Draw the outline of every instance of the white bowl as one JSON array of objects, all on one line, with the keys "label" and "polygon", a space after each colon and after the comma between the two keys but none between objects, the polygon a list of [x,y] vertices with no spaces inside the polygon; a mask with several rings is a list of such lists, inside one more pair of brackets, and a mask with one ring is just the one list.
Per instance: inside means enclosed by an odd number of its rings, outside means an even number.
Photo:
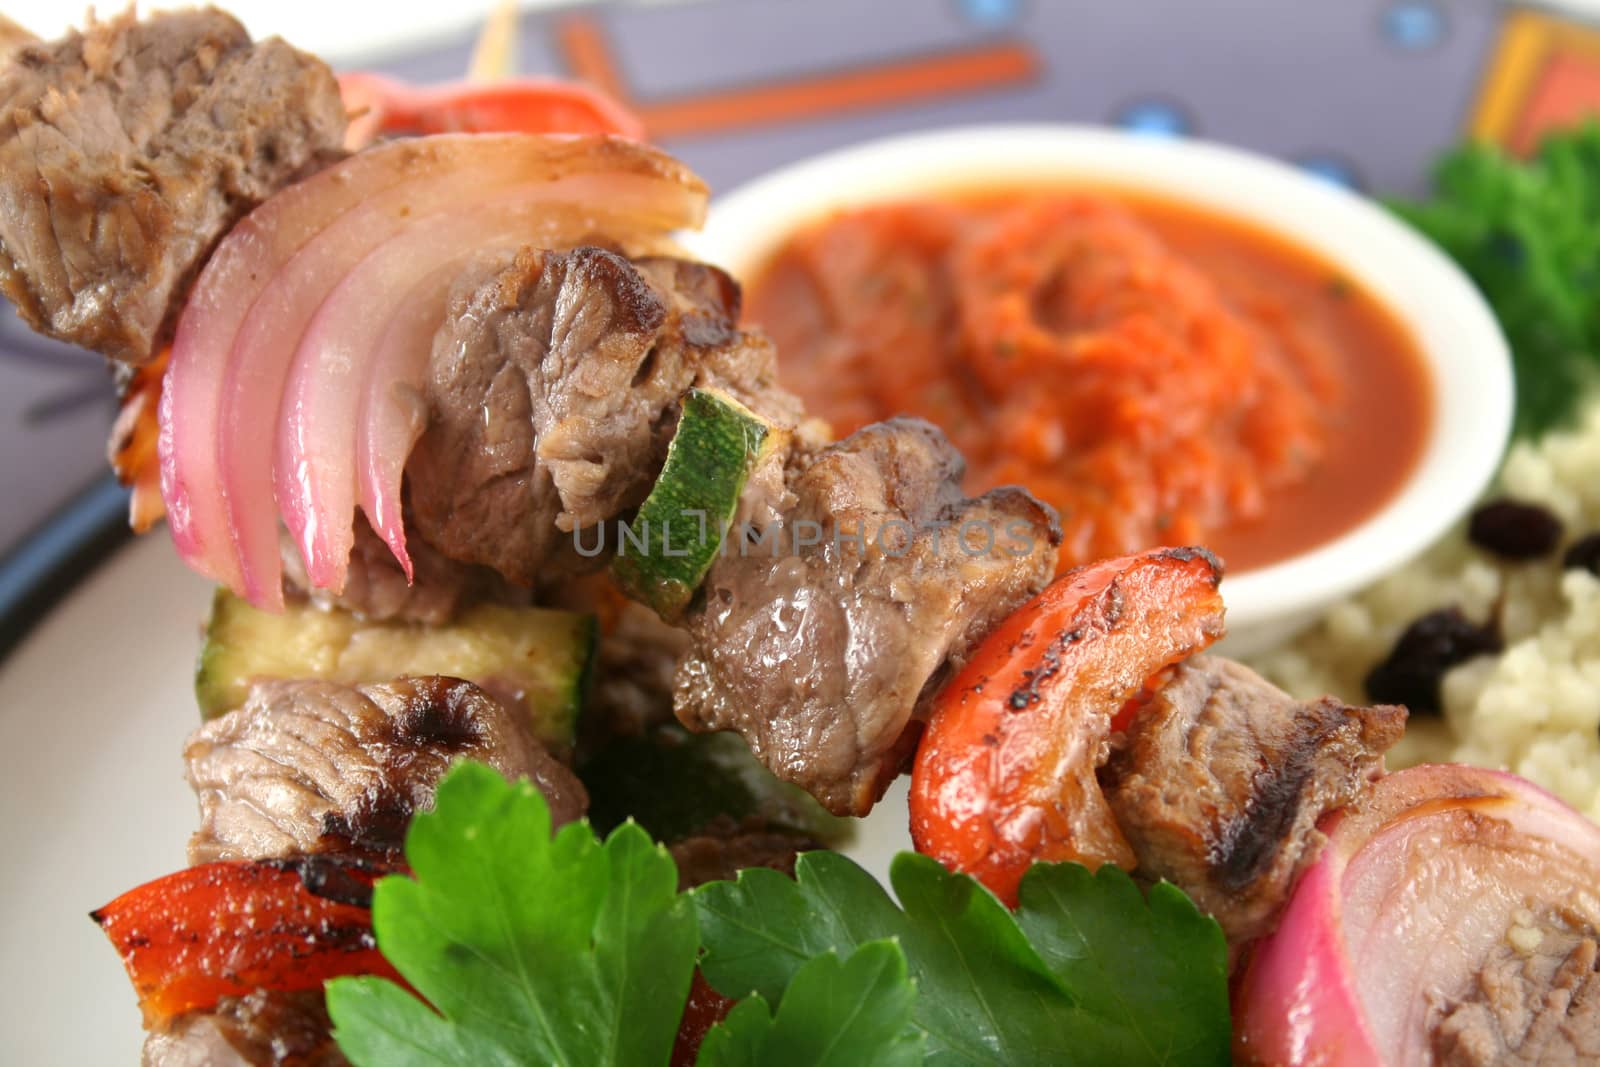
[{"label": "white bowl", "polygon": [[1198,141],[1158,140],[1104,129],[1058,125],[1003,125],[951,129],[872,142],[785,167],[714,201],[704,231],[686,241],[693,251],[742,278],[763,264],[792,232],[845,206],[992,185],[1074,182],[1155,193],[1166,199],[1200,205],[1280,233],[1329,261],[1393,310],[1416,338],[1432,380],[1434,404],[1432,429],[1412,475],[1388,503],[1354,529],[1297,556],[1224,579],[1229,631],[1224,650],[1239,655],[1262,651],[1304,627],[1335,601],[1406,563],[1441,535],[1468,508],[1494,475],[1510,430],[1513,394],[1509,348],[1490,310],[1468,278],[1430,243],[1366,199],[1272,159]]}]

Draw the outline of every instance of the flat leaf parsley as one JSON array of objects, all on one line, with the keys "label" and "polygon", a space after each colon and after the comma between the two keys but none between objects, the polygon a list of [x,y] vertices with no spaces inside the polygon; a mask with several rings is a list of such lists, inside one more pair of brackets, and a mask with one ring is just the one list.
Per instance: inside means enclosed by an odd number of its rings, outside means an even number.
[{"label": "flat leaf parsley", "polygon": [[676,870],[670,856],[636,826],[623,825],[601,845],[585,823],[568,824],[551,838],[549,810],[542,796],[526,781],[512,786],[486,765],[466,764],[451,771],[439,786],[435,810],[415,818],[406,838],[406,856],[416,878],[389,876],[375,886],[373,927],[383,954],[437,1012],[393,983],[377,978],[339,979],[329,984],[328,1006],[340,1047],[355,1064],[665,1064],[689,987],[700,936],[690,902],[676,892]]},{"label": "flat leaf parsley", "polygon": [[763,868],[679,894],[672,857],[630,821],[600,841],[583,821],[551,835],[546,801],[527,783],[511,785],[486,766],[468,763],[451,770],[439,787],[435,810],[415,817],[405,845],[413,876],[389,875],[374,890],[373,924],[380,948],[412,989],[373,976],[330,981],[326,998],[340,1048],[355,1065],[663,1065],[668,1062],[695,965],[735,1006],[700,1044],[700,1067],[955,1064],[1227,1064],[1229,1041],[1225,945],[1220,929],[1172,886],[1157,886],[1147,899],[1125,874],[1108,866],[1095,875],[1073,864],[1036,865],[1023,880],[1019,909],[1013,914],[977,882],[914,853],[900,854],[890,876],[899,903],[863,869],[835,852],[802,855],[795,880]]},{"label": "flat leaf parsley", "polygon": [[891,881],[903,911],[868,873],[838,853],[814,852],[800,857],[794,880],[769,870],[747,870],[734,883],[712,883],[695,892],[706,951],[701,967],[712,985],[727,996],[751,990],[776,1001],[808,959],[890,936],[902,946],[919,989],[911,1029],[926,1036],[928,1063],[1227,1064],[1229,1060],[1226,945],[1219,927],[1172,886],[1157,886],[1148,904],[1126,873],[1107,865],[1094,875],[1075,864],[1036,864],[1025,877],[1015,915],[973,879],[949,872],[929,857],[902,852],[891,868]]},{"label": "flat leaf parsley", "polygon": [[1394,202],[1392,208],[1442,247],[1473,279],[1488,299],[1511,345],[1516,379],[1516,429],[1519,434],[1537,435],[1565,421],[1600,373],[1600,122],[1593,120],[1546,138],[1534,159],[1518,161],[1494,146],[1470,143],[1444,154],[1435,167],[1433,197],[1419,202]]}]

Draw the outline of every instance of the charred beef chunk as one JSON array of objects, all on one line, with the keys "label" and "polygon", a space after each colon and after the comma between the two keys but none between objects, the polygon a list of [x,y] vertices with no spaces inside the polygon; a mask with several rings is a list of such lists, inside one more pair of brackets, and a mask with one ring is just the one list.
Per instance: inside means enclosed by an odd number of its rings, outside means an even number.
[{"label": "charred beef chunk", "polygon": [[195,731],[184,748],[189,779],[200,799],[201,825],[189,846],[190,863],[280,857],[328,851],[388,854],[399,850],[410,815],[431,805],[436,784],[453,761],[465,757],[488,763],[509,778],[527,777],[546,796],[556,825],[581,816],[588,800],[579,780],[532,738],[524,724],[480,688],[461,680],[437,677],[408,677],[380,685],[346,686],[320,681],[258,682],[243,706]]},{"label": "charred beef chunk", "polygon": [[159,348],[204,257],[230,226],[248,210],[340,149],[346,118],[336,81],[326,65],[274,38],[255,45],[234,18],[210,8],[155,15],[141,22],[128,13],[52,43],[24,46],[0,72],[0,287],[34,329],[129,363],[143,363]]},{"label": "charred beef chunk", "polygon": [[1003,488],[969,500],[960,492],[963,459],[936,428],[920,420],[898,419],[865,428],[800,465],[788,482],[795,503],[784,520],[730,546],[714,564],[703,585],[704,602],[684,620],[695,645],[679,666],[674,703],[680,720],[694,731],[736,730],[777,777],[802,785],[835,814],[867,813],[913,751],[918,709],[986,632],[1045,585],[1054,573],[1059,532],[1053,512],[1021,489]]},{"label": "charred beef chunk", "polygon": [[689,648],[689,637],[682,631],[662,622],[651,609],[630,601],[620,609],[613,625],[601,636],[583,725],[601,740],[642,737],[654,727],[675,722],[673,715],[673,680],[677,662]]},{"label": "charred beef chunk", "polygon": [[1324,838],[1314,825],[1321,816],[1358,798],[1368,783],[1382,772],[1382,754],[1399,740],[1404,728],[1405,709],[1387,706],[1357,709],[1330,698],[1298,702],[1243,666],[1226,660],[1198,656],[1180,665],[1140,710],[1100,775],[1115,818],[1136,854],[1140,876],[1171,881],[1219,921],[1232,945],[1267,933],[1300,873],[1316,857]]},{"label": "charred beef chunk", "polygon": [[6,16],[0,14],[0,63],[6,62],[17,52],[27,46],[39,43],[39,37]]},{"label": "charred beef chunk", "polygon": [[707,825],[698,833],[675,842],[669,848],[678,869],[680,892],[713,881],[735,879],[739,871],[757,867],[777,870],[792,876],[799,853],[823,847],[820,843],[803,835],[770,827],[759,816],[738,821],[724,817]]},{"label": "charred beef chunk", "polygon": [[1591,930],[1576,934],[1557,916],[1551,921],[1519,928],[1477,975],[1476,988],[1458,1001],[1436,996],[1429,1010],[1437,1016],[1433,1028],[1434,1060],[1443,1067],[1571,1067],[1600,1062],[1600,949]]},{"label": "charred beef chunk", "polygon": [[777,388],[774,352],[765,338],[737,330],[738,287],[716,268],[672,259],[629,260],[610,251],[587,247],[567,252],[521,251],[508,263],[499,259],[463,275],[451,297],[446,323],[435,338],[425,390],[430,423],[407,468],[417,532],[451,559],[490,566],[518,585],[531,585],[555,560],[574,567],[573,531],[607,521],[644,500],[664,460],[683,394],[696,384],[717,384],[777,421],[791,424],[801,416],[797,402]]},{"label": "charred beef chunk", "polygon": [[168,1030],[151,1032],[144,1045],[143,1067],[344,1067],[348,1062],[334,1042],[322,989],[288,992],[258,990],[244,997],[224,997],[212,1011],[191,1013],[176,1019]]}]

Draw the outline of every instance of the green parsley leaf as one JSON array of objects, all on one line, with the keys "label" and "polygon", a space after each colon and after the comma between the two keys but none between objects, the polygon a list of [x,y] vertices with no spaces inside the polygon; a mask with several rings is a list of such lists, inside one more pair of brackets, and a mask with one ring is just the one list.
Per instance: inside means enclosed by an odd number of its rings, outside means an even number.
[{"label": "green parsley leaf", "polygon": [[924,1036],[929,1063],[1218,1064],[1229,1063],[1226,945],[1219,927],[1171,887],[1156,887],[1148,904],[1125,873],[1107,866],[1094,876],[1074,865],[1035,865],[1022,884],[1020,908],[1015,916],[975,880],[948,872],[928,857],[905,853],[896,858],[890,876],[900,906],[865,871],[836,853],[810,853],[800,858],[794,881],[772,871],[743,871],[736,883],[714,883],[694,891],[705,947],[701,967],[711,985],[732,998],[754,992],[783,1009],[786,992],[808,961],[830,950],[842,953],[886,936],[898,939],[919,990],[910,1029]]},{"label": "green parsley leaf", "polygon": [[1549,137],[1532,160],[1518,161],[1494,146],[1470,143],[1445,154],[1436,165],[1434,196],[1422,202],[1393,202],[1390,207],[1442,247],[1469,274],[1491,304],[1512,347],[1517,392],[1516,431],[1535,436],[1566,421],[1600,374],[1600,122],[1592,121]]},{"label": "green parsley leaf", "polygon": [[1112,1022],[1139,1041],[1144,1050],[1140,1063],[1227,1063],[1230,1043],[1227,948],[1221,928],[1169,882],[1155,885],[1146,898],[1122,870],[1107,864],[1093,874],[1077,864],[1037,864],[1023,877],[1017,920],[1025,935],[1086,1012]]},{"label": "green parsley leaf", "polygon": [[335,979],[328,987],[328,1006],[340,1048],[357,1067],[403,1064],[662,1064],[669,1058],[700,942],[690,901],[676,892],[676,870],[670,856],[632,823],[616,829],[601,846],[586,823],[571,823],[551,838],[548,807],[530,783],[509,784],[487,766],[465,763],[450,772],[439,785],[435,810],[415,816],[406,838],[406,855],[415,877],[384,877],[374,891],[373,926],[384,955],[428,1003],[380,978]]},{"label": "green parsley leaf", "polygon": [[[917,989],[907,976],[906,959],[895,941],[874,941],[861,946],[844,963],[831,951],[810,960],[796,971],[775,1017],[765,999],[756,994],[739,1002],[724,1021],[710,1029],[701,1046],[696,1067],[854,1067],[863,1063],[883,1067],[909,1067],[923,1062],[922,1035],[908,1029]],[[832,1026],[818,1026],[820,1020],[834,1020]]]},{"label": "green parsley leaf", "polygon": [[710,984],[740,1001],[701,1045],[702,1067],[880,1064],[1226,1064],[1229,1041],[1225,946],[1220,929],[1172,886],[1156,886],[1147,899],[1124,873],[1109,866],[1094,875],[1075,865],[1036,865],[1024,879],[1015,915],[969,876],[953,874],[928,857],[903,852],[890,870],[897,901],[863,869],[837,853],[810,852],[797,863],[797,880],[763,868],[680,895],[671,857],[630,821],[601,843],[583,821],[551,835],[547,804],[529,783],[510,785],[481,763],[454,768],[440,784],[435,810],[414,818],[405,850],[415,876],[387,876],[375,889],[373,919],[380,949],[418,994],[377,977],[335,979],[326,997],[340,1047],[356,1066],[555,1064],[660,1067],[670,1056],[697,956]]}]

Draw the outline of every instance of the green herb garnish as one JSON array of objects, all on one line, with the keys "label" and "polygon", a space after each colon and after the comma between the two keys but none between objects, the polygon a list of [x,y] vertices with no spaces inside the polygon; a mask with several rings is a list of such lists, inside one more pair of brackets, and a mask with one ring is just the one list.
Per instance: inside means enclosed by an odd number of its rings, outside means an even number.
[{"label": "green herb garnish", "polygon": [[569,825],[551,839],[545,800],[527,784],[510,785],[482,764],[463,764],[441,782],[435,810],[415,817],[405,847],[414,876],[387,876],[376,887],[372,918],[380,949],[422,998],[383,978],[339,978],[328,985],[328,1004],[339,1046],[355,1065],[663,1065],[669,1057],[695,962],[715,988],[739,1003],[706,1037],[697,1062],[705,1067],[876,1064],[1227,1064],[1229,1044],[1226,949],[1220,928],[1170,885],[1156,886],[1147,900],[1126,874],[1108,866],[1094,875],[1073,864],[1036,865],[1022,882],[1020,907],[1014,914],[970,877],[949,873],[930,858],[903,852],[891,870],[898,904],[869,874],[840,854],[819,851],[801,857],[794,880],[766,869],[678,894],[672,857],[631,822],[599,841],[585,822]]},{"label": "green herb garnish", "polygon": [[754,994],[739,1001],[723,1022],[709,1031],[701,1047],[698,1064],[724,1067],[855,1067],[861,1063],[882,1067],[908,1067],[926,1062],[922,1035],[909,1027],[918,989],[907,978],[905,955],[894,941],[874,941],[861,946],[843,964],[832,951],[809,960],[795,972],[774,1018],[764,997]]},{"label": "green herb garnish", "polygon": [[1013,914],[972,878],[950,873],[930,857],[902,852],[891,866],[891,881],[901,906],[864,870],[836,852],[813,852],[800,857],[794,881],[772,870],[745,870],[736,883],[714,883],[695,891],[706,953],[701,966],[711,984],[728,996],[750,989],[774,1000],[805,962],[821,952],[842,952],[875,939],[894,937],[904,949],[919,990],[912,1026],[925,1035],[931,1063],[1228,1064],[1229,1054],[1226,948],[1220,929],[1171,884],[1154,887],[1148,902],[1126,874],[1109,864],[1093,875],[1076,864],[1035,864],[1021,884],[1019,909]]},{"label": "green herb garnish", "polygon": [[551,838],[549,810],[543,796],[526,781],[512,786],[486,765],[467,763],[452,770],[439,785],[435,810],[412,819],[404,850],[415,877],[386,876],[374,887],[373,927],[383,954],[433,1008],[388,980],[373,977],[338,979],[328,985],[327,1004],[340,1048],[355,1065],[448,1064],[464,1065],[665,1063],[674,1039],[700,941],[692,903],[676,891],[676,867],[668,854],[635,825],[622,826],[601,845],[585,822],[569,824]]},{"label": "green herb garnish", "polygon": [[1498,317],[1513,350],[1517,395],[1515,430],[1522,435],[1537,435],[1567,420],[1600,371],[1600,122],[1593,121],[1548,137],[1532,160],[1517,161],[1492,145],[1468,144],[1446,153],[1435,167],[1435,195],[1421,202],[1395,202],[1391,207],[1449,253],[1477,283]]}]

